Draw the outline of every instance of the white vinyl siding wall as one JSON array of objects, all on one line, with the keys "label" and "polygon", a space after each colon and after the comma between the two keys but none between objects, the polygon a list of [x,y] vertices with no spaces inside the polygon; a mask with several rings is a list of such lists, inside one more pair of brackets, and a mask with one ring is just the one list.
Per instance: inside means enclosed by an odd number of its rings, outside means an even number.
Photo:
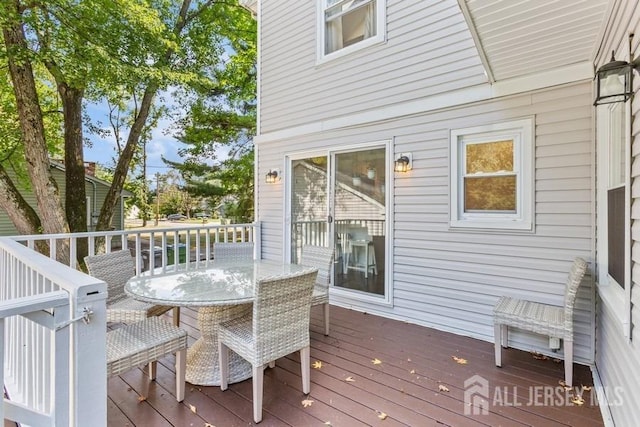
[{"label": "white vinyl siding wall", "polygon": [[260,128],[262,134],[334,117],[350,114],[481,84],[487,81],[471,35],[455,0],[434,1],[416,0],[387,0],[387,42],[360,50],[320,65],[316,65],[316,1],[274,2],[262,8],[260,67],[261,71],[260,114]]},{"label": "white vinyl siding wall", "polygon": [[[640,334],[637,329],[640,325],[640,131],[638,118],[640,118],[640,95],[638,91],[638,74],[634,72],[634,89],[636,94],[632,102],[631,153],[632,157],[631,176],[632,181],[631,194],[632,201],[631,210],[632,245],[631,252],[632,273],[631,278],[631,326],[632,336],[631,342],[624,335],[620,319],[626,309],[624,305],[617,307],[611,306],[602,299],[598,298],[596,341],[596,367],[606,392],[611,392],[617,388],[622,390],[623,405],[616,404],[614,395],[612,404],[609,408],[616,426],[640,426],[640,394],[637,389],[640,382]],[[604,34],[604,40],[595,66],[599,66],[609,61],[612,49],[616,51],[616,59],[628,60],[628,33],[635,33],[631,48],[635,59],[640,55],[640,3],[636,0],[619,0],[614,3],[612,18]]]},{"label": "white vinyl siding wall", "polygon": [[[394,174],[392,193],[394,254],[392,259],[393,307],[385,307],[332,297],[332,302],[358,309],[489,341],[493,341],[492,308],[500,295],[511,295],[559,305],[563,303],[564,287],[570,264],[576,255],[593,260],[594,234],[592,111],[591,81],[520,95],[352,128],[331,131],[285,140],[260,143],[256,150],[257,176],[263,176],[271,168],[284,167],[286,154],[307,151],[316,154],[328,148],[384,140],[393,140],[393,153],[412,152],[413,170],[405,174]],[[449,131],[453,129],[519,119],[525,117],[535,117],[535,232],[529,234],[502,232],[475,232],[467,230],[449,231]],[[285,185],[267,185],[260,179],[256,190],[258,219],[262,226],[263,257],[270,259],[281,259],[283,255],[282,231],[286,226],[283,220]],[[593,358],[594,309],[592,278],[588,274],[578,295],[576,319],[576,360],[588,364]],[[522,349],[549,352],[546,337],[514,332],[512,345]]]}]

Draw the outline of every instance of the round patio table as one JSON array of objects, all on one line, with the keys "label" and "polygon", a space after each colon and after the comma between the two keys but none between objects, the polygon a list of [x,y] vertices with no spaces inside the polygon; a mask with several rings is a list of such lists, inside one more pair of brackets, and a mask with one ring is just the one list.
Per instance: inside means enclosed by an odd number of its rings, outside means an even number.
[{"label": "round patio table", "polygon": [[[252,309],[255,283],[261,279],[275,276],[282,277],[309,269],[300,265],[263,261],[217,261],[213,260],[174,265],[158,268],[131,279],[125,284],[125,292],[135,299],[159,305],[190,307],[199,307],[197,320],[201,335],[187,351],[186,380],[192,384],[208,386],[220,385],[220,376],[217,333],[218,323],[243,315]],[[230,383],[240,382],[252,376],[251,365],[232,351],[230,357]]]}]

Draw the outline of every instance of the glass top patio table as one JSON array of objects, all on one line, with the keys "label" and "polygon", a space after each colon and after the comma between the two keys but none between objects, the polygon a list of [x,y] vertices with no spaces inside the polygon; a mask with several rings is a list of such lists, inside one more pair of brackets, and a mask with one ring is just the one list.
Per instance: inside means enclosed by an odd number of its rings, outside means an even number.
[{"label": "glass top patio table", "polygon": [[309,270],[309,267],[293,264],[286,264],[270,261],[261,260],[257,261],[211,261],[195,262],[158,268],[151,272],[146,272],[129,280],[125,286],[125,292],[135,299],[160,305],[185,306],[204,306],[233,305],[252,302],[254,294],[254,286],[257,281],[264,278],[275,276],[283,276]]},{"label": "glass top patio table", "polygon": [[[220,384],[220,376],[217,334],[218,324],[250,312],[254,295],[255,284],[261,279],[274,276],[281,277],[300,272],[317,271],[317,268],[292,264],[286,264],[270,261],[220,261],[211,260],[161,267],[130,279],[125,286],[125,292],[136,299],[158,305],[199,307],[197,321],[201,336],[187,350],[186,380],[192,384],[211,386]],[[235,353],[231,353],[229,360],[230,383],[239,382],[251,377],[252,373],[251,365]]]}]

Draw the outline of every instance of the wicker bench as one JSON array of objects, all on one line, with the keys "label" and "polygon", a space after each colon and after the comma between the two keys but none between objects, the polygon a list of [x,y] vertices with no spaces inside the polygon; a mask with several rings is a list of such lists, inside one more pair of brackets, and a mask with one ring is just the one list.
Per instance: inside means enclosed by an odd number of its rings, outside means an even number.
[{"label": "wicker bench", "polygon": [[[180,402],[184,399],[185,387],[186,354],[187,342],[187,332],[156,317],[151,317],[141,321],[107,332],[107,376],[111,377],[122,373],[140,365],[156,361],[160,358],[172,353],[176,353],[176,399]],[[155,380],[155,374],[150,378]]]},{"label": "wicker bench", "polygon": [[577,291],[586,270],[587,262],[581,258],[576,258],[571,268],[565,288],[564,306],[557,306],[529,301],[508,297],[501,297],[493,309],[495,342],[495,363],[499,368],[502,364],[502,347],[508,347],[508,330],[509,326],[548,336],[558,342],[562,338],[564,346],[565,372],[565,382],[567,386],[572,386],[573,368],[573,314]]}]

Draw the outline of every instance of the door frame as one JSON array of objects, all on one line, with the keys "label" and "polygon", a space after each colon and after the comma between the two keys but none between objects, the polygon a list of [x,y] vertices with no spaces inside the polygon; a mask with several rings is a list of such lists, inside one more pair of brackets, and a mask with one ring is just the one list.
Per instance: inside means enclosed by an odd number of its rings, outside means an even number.
[{"label": "door frame", "polygon": [[[394,197],[393,139],[384,139],[361,143],[345,145],[328,145],[318,150],[308,150],[285,153],[285,195],[284,199],[285,207],[285,212],[283,224],[284,248],[283,253],[283,261],[288,263],[291,258],[291,221],[292,179],[293,175],[292,166],[293,161],[311,157],[326,157],[328,174],[327,185],[326,211],[328,215],[335,216],[333,212],[335,164],[334,158],[336,154],[364,150],[368,148],[385,148],[385,237],[384,277],[385,291],[383,296],[341,288],[335,287],[332,279],[328,290],[332,297],[332,302],[347,307],[357,307],[359,303],[369,303],[386,306],[393,306],[393,261],[394,257],[393,244],[394,239],[392,226],[394,222],[393,211],[391,204]],[[334,220],[328,225],[329,241],[331,245],[335,245]]]}]

